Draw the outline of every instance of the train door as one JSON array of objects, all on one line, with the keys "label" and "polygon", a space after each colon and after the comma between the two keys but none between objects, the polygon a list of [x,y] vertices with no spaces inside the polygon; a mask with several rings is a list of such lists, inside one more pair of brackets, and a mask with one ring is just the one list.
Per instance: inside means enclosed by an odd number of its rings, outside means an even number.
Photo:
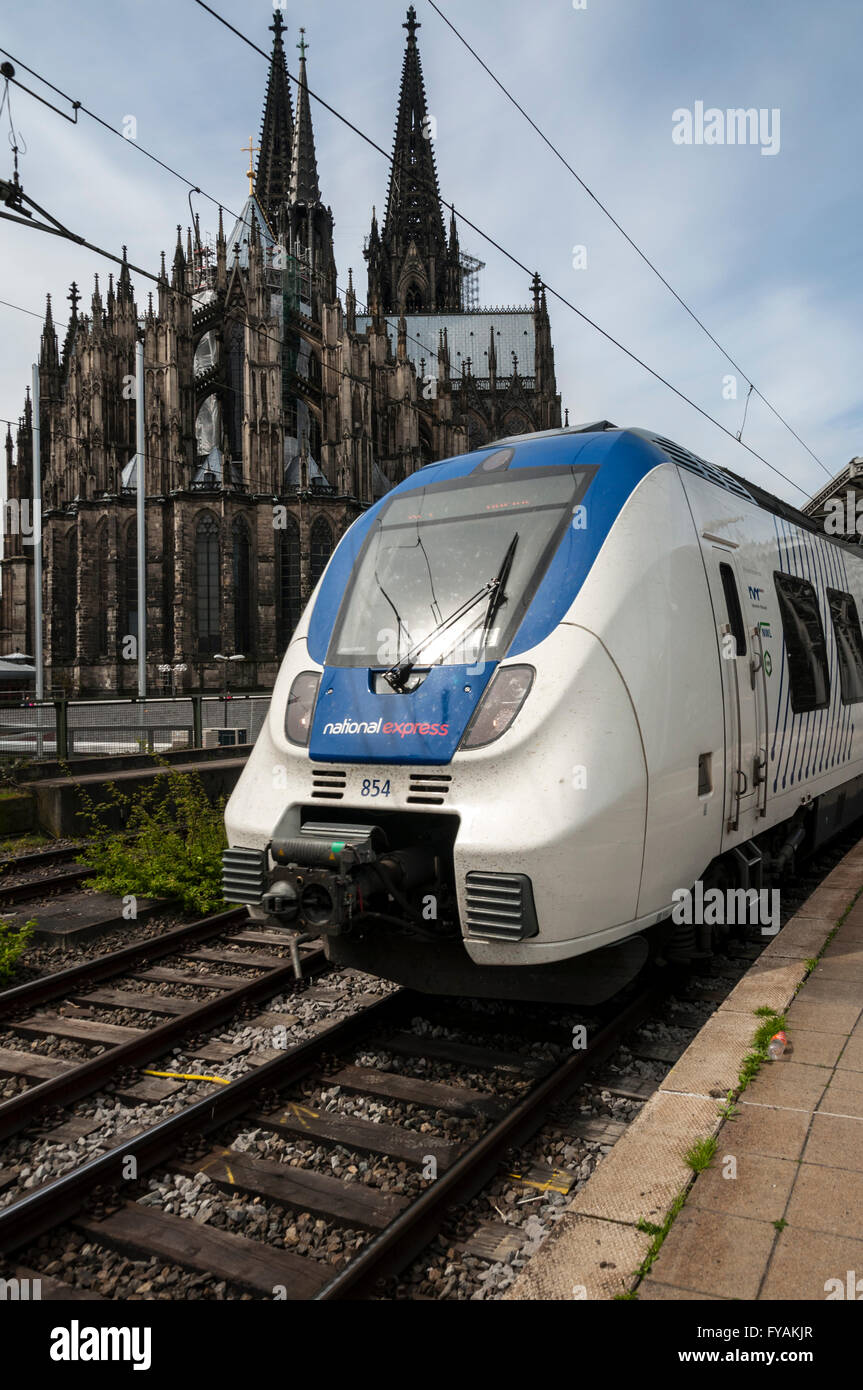
[{"label": "train door", "polygon": [[714,546],[707,557],[709,577],[718,627],[724,697],[726,762],[724,823],[726,832],[745,839],[757,832],[759,819],[765,814],[767,789],[767,713],[761,628],[747,624],[744,615],[744,593],[735,556],[731,550]]}]

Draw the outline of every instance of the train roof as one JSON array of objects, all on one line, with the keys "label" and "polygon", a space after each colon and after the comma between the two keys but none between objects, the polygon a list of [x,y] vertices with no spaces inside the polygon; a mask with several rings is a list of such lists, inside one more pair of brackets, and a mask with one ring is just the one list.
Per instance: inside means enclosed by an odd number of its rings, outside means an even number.
[{"label": "train roof", "polygon": [[790,523],[820,536],[830,542],[860,557],[862,548],[837,536],[827,534],[812,517],[763,488],[728,469],[705,460],[683,446],[652,431],[636,427],[620,427],[606,420],[507,437],[495,441],[475,452],[483,452],[487,449],[507,447],[537,439],[553,439],[570,435],[601,433],[636,436],[655,446],[665,457],[717,486],[747,500]]}]

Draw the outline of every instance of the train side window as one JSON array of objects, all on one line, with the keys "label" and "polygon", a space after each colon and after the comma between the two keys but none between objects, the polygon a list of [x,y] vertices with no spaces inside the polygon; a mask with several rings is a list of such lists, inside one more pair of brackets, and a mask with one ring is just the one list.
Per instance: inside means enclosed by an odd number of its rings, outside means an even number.
[{"label": "train side window", "polygon": [[741,606],[734,573],[730,565],[723,562],[719,567],[731,630],[735,640],[737,656],[745,656],[747,651],[746,636]]},{"label": "train side window", "polygon": [[807,712],[827,707],[830,697],[830,682],[825,637],[816,593],[812,585],[805,579],[775,571],[774,578],[788,660],[791,708],[794,713]]},{"label": "train side window", "polygon": [[844,592],[827,589],[827,593],[836,641],[839,665],[842,700],[843,704],[852,704],[863,701],[863,641],[856,603],[852,595]]}]

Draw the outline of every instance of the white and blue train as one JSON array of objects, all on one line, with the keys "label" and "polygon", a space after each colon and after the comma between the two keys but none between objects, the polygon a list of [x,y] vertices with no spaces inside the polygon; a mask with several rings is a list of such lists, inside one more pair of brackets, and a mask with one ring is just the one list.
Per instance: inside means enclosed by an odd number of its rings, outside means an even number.
[{"label": "white and blue train", "polygon": [[335,551],[285,654],[266,722],[226,810],[225,898],[247,904],[252,917],[325,938],[330,958],[428,991],[554,999],[590,997],[595,977],[617,982],[640,965],[654,939],[682,957],[709,949],[709,928],[690,933],[669,923],[675,894],[697,883],[757,889],[863,811],[863,553],[820,532],[808,516],[660,436],[601,424],[518,437],[424,468],[401,483],[353,524]]}]

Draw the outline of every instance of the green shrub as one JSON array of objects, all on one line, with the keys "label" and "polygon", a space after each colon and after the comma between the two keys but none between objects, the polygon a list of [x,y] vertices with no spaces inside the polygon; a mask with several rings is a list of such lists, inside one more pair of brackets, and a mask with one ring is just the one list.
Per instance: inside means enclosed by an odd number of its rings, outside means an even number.
[{"label": "green shrub", "polygon": [[[98,805],[80,788],[92,842],[78,857],[97,872],[90,884],[99,891],[116,894],[175,899],[187,910],[206,915],[224,906],[221,885],[221,854],[226,845],[223,797],[213,806],[197,773],[176,771],[164,763],[164,772],[147,785],[130,793],[122,792],[115,783],[108,783],[106,800]],[[112,828],[108,822],[120,818],[123,829]]]},{"label": "green shrub", "polygon": [[6,984],[13,976],[18,960],[28,945],[34,925],[33,921],[21,924],[0,918],[0,984]]}]

